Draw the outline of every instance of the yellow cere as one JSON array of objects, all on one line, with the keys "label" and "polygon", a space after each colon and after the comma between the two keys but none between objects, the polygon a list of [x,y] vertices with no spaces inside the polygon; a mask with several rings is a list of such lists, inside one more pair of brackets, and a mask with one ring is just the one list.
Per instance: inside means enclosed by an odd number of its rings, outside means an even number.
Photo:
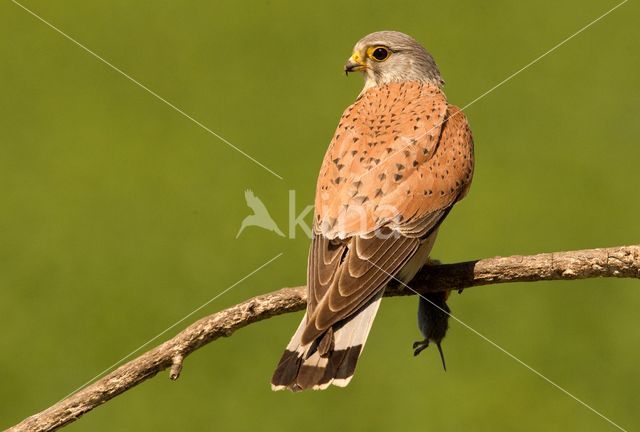
[{"label": "yellow cere", "polygon": [[353,62],[361,65],[365,65],[365,63],[362,58],[359,52],[358,53],[357,51],[352,54],[351,59]]}]

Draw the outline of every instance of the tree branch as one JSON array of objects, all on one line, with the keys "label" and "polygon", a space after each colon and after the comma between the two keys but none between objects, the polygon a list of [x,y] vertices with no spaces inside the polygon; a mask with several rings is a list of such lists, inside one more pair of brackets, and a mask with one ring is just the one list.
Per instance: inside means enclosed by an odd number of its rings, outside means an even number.
[{"label": "tree branch", "polygon": [[[89,411],[162,371],[170,367],[170,379],[177,379],[181,371],[184,358],[202,346],[223,336],[231,336],[235,331],[252,323],[275,316],[304,309],[306,305],[305,287],[286,288],[256,297],[201,319],[188,327],[176,336],[124,365],[97,381],[47,409],[28,418],[7,430],[11,432],[26,431],[52,431],[74,421]],[[553,280],[569,280],[601,277],[640,278],[640,245],[523,256],[499,257],[447,265],[430,265],[423,268],[411,283],[412,288],[421,293],[431,291],[454,290],[491,284]],[[401,287],[387,289],[384,296],[413,295],[411,291]]]}]

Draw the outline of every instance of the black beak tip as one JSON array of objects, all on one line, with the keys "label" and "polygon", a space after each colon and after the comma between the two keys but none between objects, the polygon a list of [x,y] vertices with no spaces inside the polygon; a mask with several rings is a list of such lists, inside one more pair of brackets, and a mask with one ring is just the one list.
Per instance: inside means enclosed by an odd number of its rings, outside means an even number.
[{"label": "black beak tip", "polygon": [[344,65],[344,69],[345,75],[349,76],[347,75],[350,73],[360,70],[360,65],[349,61]]}]

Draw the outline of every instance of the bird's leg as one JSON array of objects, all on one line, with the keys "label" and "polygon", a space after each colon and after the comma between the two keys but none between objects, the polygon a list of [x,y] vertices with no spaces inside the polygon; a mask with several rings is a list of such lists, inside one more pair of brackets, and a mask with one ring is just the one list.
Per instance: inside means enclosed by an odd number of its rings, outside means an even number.
[{"label": "bird's leg", "polygon": [[443,263],[439,260],[434,258],[429,257],[426,262],[425,265],[428,266],[437,266],[442,264]]}]

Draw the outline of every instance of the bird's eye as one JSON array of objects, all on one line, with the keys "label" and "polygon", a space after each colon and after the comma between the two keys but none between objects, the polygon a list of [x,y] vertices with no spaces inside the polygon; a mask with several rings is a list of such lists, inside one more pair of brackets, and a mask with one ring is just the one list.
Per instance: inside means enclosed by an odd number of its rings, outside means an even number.
[{"label": "bird's eye", "polygon": [[388,59],[390,55],[390,51],[387,48],[380,46],[368,49],[368,57],[376,61],[380,62],[384,61]]}]

